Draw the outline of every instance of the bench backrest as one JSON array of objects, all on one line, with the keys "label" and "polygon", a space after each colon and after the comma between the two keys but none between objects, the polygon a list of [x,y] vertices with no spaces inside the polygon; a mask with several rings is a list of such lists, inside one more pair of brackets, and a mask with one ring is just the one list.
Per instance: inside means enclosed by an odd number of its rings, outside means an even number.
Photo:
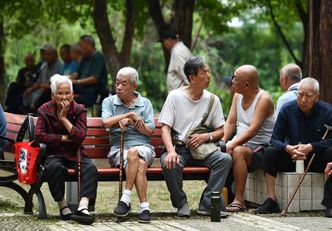
[{"label": "bench backrest", "polygon": [[7,120],[6,133],[6,137],[15,141],[17,140],[17,137],[21,127],[23,123],[27,116],[26,115],[22,115],[10,113],[5,112],[6,122]]},{"label": "bench backrest", "polygon": [[[109,136],[109,131],[103,127],[102,123],[102,119],[99,117],[89,117],[87,120],[88,129],[87,130],[87,135],[83,143],[85,150],[90,158],[97,159],[106,158],[108,153],[110,149]],[[155,119],[155,123],[156,127],[154,131],[153,135],[151,139],[151,144],[155,147],[156,157],[159,158],[164,146],[161,137],[161,124],[158,123],[157,119]]]}]

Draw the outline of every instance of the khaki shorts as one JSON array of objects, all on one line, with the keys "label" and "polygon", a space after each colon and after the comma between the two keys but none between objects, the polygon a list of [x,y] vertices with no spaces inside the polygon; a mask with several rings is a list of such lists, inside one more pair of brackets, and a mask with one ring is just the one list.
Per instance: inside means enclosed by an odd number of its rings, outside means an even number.
[{"label": "khaki shorts", "polygon": [[[154,147],[149,145],[142,145],[140,146],[135,146],[130,148],[134,148],[138,151],[139,157],[140,158],[146,161],[149,168],[151,166],[154,158],[156,154],[155,155]],[[109,161],[112,167],[119,167],[120,163],[120,151],[119,147],[112,147],[108,155]],[[126,167],[127,161],[127,154],[128,150],[126,149],[124,149],[124,156],[123,167]]]}]

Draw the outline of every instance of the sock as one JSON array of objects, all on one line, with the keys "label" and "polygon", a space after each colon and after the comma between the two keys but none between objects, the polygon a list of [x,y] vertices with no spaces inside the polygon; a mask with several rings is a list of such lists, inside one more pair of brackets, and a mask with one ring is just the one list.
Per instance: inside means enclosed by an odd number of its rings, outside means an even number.
[{"label": "sock", "polygon": [[150,211],[149,207],[149,203],[147,202],[144,202],[140,203],[140,210],[141,214],[144,210],[149,210]]},{"label": "sock", "polygon": [[82,212],[88,215],[90,214],[88,210],[89,199],[85,197],[82,197],[79,203],[79,205],[77,210]]},{"label": "sock", "polygon": [[126,188],[123,192],[121,199],[121,201],[122,201],[128,205],[129,206],[131,199],[131,192],[130,190],[126,190]]},{"label": "sock", "polygon": [[[68,206],[68,205],[65,199],[61,200],[63,201],[58,202],[58,206],[60,210],[65,207]],[[68,208],[66,208],[62,210],[62,214],[65,215],[72,213],[70,212],[72,211]]]}]

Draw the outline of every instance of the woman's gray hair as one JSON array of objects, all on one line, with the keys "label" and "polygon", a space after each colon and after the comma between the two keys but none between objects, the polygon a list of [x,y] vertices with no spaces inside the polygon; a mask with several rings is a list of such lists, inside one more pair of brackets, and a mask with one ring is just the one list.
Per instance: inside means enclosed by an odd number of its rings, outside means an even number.
[{"label": "woman's gray hair", "polygon": [[189,81],[189,76],[192,75],[197,75],[197,74],[199,71],[199,69],[203,68],[205,64],[205,58],[201,56],[194,56],[190,58],[186,61],[186,62],[184,66],[184,72],[186,76],[188,79]]},{"label": "woman's gray hair", "polygon": [[313,86],[313,90],[315,93],[319,93],[320,92],[320,88],[319,83],[315,78],[309,77],[305,77],[307,78],[302,79],[299,84],[299,88],[300,88],[302,84],[307,84],[311,86]]},{"label": "woman's gray hair", "polygon": [[137,83],[139,79],[139,77],[138,73],[135,68],[129,67],[124,67],[120,69],[117,74],[116,78],[118,78],[121,74],[122,76],[126,76],[130,77],[130,80],[132,84]]},{"label": "woman's gray hair", "polygon": [[51,92],[54,93],[56,92],[57,88],[58,85],[62,83],[68,83],[70,86],[71,91],[73,92],[73,87],[72,82],[69,78],[69,76],[65,76],[57,74],[56,74],[52,76],[50,80],[51,84]]}]

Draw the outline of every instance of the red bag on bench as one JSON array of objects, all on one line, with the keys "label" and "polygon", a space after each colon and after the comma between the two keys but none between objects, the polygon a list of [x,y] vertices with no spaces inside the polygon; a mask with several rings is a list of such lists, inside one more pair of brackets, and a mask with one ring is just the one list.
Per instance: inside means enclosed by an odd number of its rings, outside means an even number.
[{"label": "red bag on bench", "polygon": [[28,184],[33,184],[37,182],[37,168],[36,164],[40,151],[38,144],[34,141],[31,142],[19,142],[15,143],[15,156],[16,168],[18,175],[18,179],[21,183]]}]

